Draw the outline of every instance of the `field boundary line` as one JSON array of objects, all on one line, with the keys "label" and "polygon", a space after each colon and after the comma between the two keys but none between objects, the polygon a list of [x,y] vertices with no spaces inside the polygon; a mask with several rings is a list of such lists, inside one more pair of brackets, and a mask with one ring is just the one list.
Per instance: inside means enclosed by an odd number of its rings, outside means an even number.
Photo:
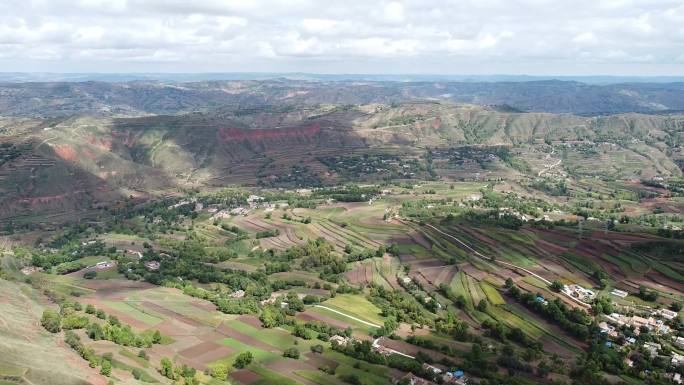
[{"label": "field boundary line", "polygon": [[319,308],[325,309],[354,320],[361,323],[365,324],[365,325],[377,328],[381,328],[381,326],[372,323],[358,318],[342,312],[335,309],[330,308],[326,306],[320,305],[313,305],[314,307]]},{"label": "field boundary line", "polygon": [[[452,239],[473,253],[477,257],[486,261],[492,261],[459,239],[454,236],[447,233],[435,227],[430,224],[424,224],[428,227],[438,232],[439,233]],[[494,263],[498,263],[526,273],[539,279],[548,285],[552,285],[552,282],[537,274],[532,272],[525,268],[503,261],[497,259],[493,259]],[[564,291],[559,292],[568,298],[581,305],[585,307],[590,307],[591,305],[578,299],[573,297]]]}]

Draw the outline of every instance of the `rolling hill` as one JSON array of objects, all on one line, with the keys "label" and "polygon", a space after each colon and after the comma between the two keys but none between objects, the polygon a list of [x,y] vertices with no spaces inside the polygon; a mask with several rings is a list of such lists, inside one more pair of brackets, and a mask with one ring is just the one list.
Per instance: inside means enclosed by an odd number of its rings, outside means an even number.
[{"label": "rolling hill", "polygon": [[[404,161],[411,159],[416,162],[416,172],[434,172],[433,177],[451,178],[449,172],[433,171],[426,154],[436,149],[471,147],[484,149],[503,146],[511,151],[510,158],[502,159],[501,168],[514,173],[534,175],[526,164],[535,149],[552,144],[563,144],[566,171],[588,176],[596,167],[611,166],[599,174],[617,179],[680,176],[684,117],[675,115],[648,115],[633,113],[593,117],[565,114],[512,112],[508,109],[461,104],[430,102],[408,102],[399,105],[370,104],[354,106],[312,105],[295,108],[287,105],[239,107],[227,106],[203,113],[130,117],[84,116],[41,118],[3,118],[0,129],[4,161],[0,166],[0,216],[6,219],[41,214],[87,213],[89,208],[102,207],[125,198],[138,198],[171,193],[181,188],[226,186],[240,184],[291,187],[298,185],[335,184],[345,180],[332,161],[344,163],[352,156],[398,156]],[[454,160],[445,155],[440,161],[452,170],[455,166]]]}]

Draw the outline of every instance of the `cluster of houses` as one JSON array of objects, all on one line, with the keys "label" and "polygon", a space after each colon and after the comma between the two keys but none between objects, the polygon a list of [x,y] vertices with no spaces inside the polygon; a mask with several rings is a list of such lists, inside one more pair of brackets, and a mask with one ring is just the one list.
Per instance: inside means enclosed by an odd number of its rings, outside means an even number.
[{"label": "cluster of houses", "polygon": [[607,320],[619,326],[627,325],[634,329],[634,334],[638,336],[642,327],[646,328],[650,331],[658,335],[667,334],[671,332],[670,328],[663,320],[655,317],[661,317],[670,320],[676,316],[676,313],[668,310],[656,310],[647,318],[638,315],[628,316],[617,313],[612,313],[606,316]]},{"label": "cluster of houses", "polygon": [[[468,384],[468,377],[461,370],[457,370],[452,372],[445,372],[442,376],[442,384],[464,385]],[[408,373],[403,379],[407,379],[409,384],[414,385],[434,385],[434,383],[432,382],[417,376],[412,373]],[[425,364],[423,366],[430,366],[432,365]]]},{"label": "cluster of houses", "polygon": [[[212,214],[212,219],[221,219],[228,218],[232,216],[246,216],[253,210],[260,208],[264,208],[266,212],[274,211],[277,207],[275,203],[265,202],[265,198],[257,195],[250,195],[247,199],[247,205],[228,209],[219,210],[220,205],[211,205],[207,211]],[[287,207],[287,203],[281,203],[277,206],[283,207]]]},{"label": "cluster of houses", "polygon": [[[656,342],[648,341],[643,343],[642,347],[643,351],[648,352],[651,357],[657,357],[663,349],[662,342],[670,341],[675,348],[680,349],[684,349],[684,337],[675,336],[670,340],[668,336],[672,331],[670,327],[665,324],[665,320],[670,320],[675,318],[678,314],[673,311],[665,309],[659,309],[652,312],[647,316],[634,315],[628,316],[617,313],[613,313],[605,316],[605,321],[600,322],[598,326],[603,334],[612,339],[605,342],[606,346],[611,348],[616,347],[615,342],[621,335],[620,326],[628,326],[632,329],[635,336],[641,334],[642,330],[647,329],[649,332],[661,337]],[[671,355],[667,357],[673,367],[678,367],[684,365],[684,355],[679,354],[675,351]],[[667,375],[674,383],[681,384],[683,379],[679,373],[668,373]],[[623,347],[636,344],[637,339],[633,337],[624,338]],[[632,367],[635,363],[628,357],[625,361],[628,366]]]},{"label": "cluster of houses", "polygon": [[566,294],[583,302],[590,302],[596,297],[596,293],[591,290],[575,284],[576,285],[565,285],[563,290]]}]

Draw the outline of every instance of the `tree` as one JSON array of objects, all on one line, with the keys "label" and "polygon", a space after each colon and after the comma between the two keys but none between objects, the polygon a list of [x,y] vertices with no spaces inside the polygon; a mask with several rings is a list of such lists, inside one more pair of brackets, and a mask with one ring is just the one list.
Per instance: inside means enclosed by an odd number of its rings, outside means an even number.
[{"label": "tree", "polygon": [[234,362],[233,365],[235,368],[239,369],[243,368],[247,366],[251,363],[253,359],[253,354],[249,351],[244,351],[246,352],[241,353],[236,357]]},{"label": "tree", "polygon": [[300,353],[299,350],[293,347],[287,349],[283,352],[283,356],[286,357],[290,358],[297,359],[300,357]]},{"label": "tree", "polygon": [[550,289],[554,291],[555,292],[559,292],[563,289],[565,285],[561,282],[557,280],[556,280],[550,285]]},{"label": "tree", "polygon": [[104,359],[103,361],[102,359],[100,374],[105,376],[109,376],[111,375],[112,367],[111,362],[108,360]]},{"label": "tree", "polygon": [[96,313],[96,309],[95,308],[92,304],[88,304],[85,309],[85,312],[88,314],[94,314]]},{"label": "tree", "polygon": [[141,369],[137,368],[133,368],[132,373],[133,377],[137,380],[139,380],[143,377],[143,373]]},{"label": "tree", "polygon": [[162,375],[170,379],[174,379],[175,378],[173,369],[173,365],[170,359],[166,357],[161,358],[160,366],[161,364],[160,372]]},{"label": "tree", "polygon": [[222,381],[226,381],[227,380],[228,372],[227,368],[223,365],[217,365],[212,369],[211,374],[211,376],[217,379]]},{"label": "tree", "polygon": [[262,326],[266,328],[272,328],[277,326],[281,324],[283,320],[283,316],[279,310],[269,306],[263,308],[262,313],[260,316],[260,321],[262,322]]},{"label": "tree", "polygon": [[42,315],[41,321],[41,325],[48,331],[52,333],[58,333],[61,329],[61,316],[55,311],[51,309],[45,309]]},{"label": "tree", "polygon": [[302,338],[306,340],[309,340],[313,338],[312,334],[303,324],[299,323],[295,325],[295,326],[292,333],[294,336]]},{"label": "tree", "polygon": [[488,306],[487,302],[485,299],[481,299],[478,304],[477,306],[477,310],[481,312],[485,312],[487,310],[487,306]]},{"label": "tree", "polygon": [[93,279],[97,277],[97,272],[92,270],[87,272],[83,275],[83,278],[88,279]]},{"label": "tree", "polygon": [[157,344],[161,343],[162,337],[162,336],[159,330],[156,330],[153,335],[152,340],[154,344]]}]

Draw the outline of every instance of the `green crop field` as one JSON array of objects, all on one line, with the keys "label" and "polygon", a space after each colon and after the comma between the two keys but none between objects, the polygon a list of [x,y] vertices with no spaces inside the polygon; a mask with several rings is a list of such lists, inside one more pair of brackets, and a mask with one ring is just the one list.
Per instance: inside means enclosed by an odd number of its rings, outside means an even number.
[{"label": "green crop field", "polygon": [[365,298],[358,296],[346,294],[341,294],[322,303],[322,305],[335,309],[358,318],[381,326],[384,322],[384,318],[380,314],[380,309]]},{"label": "green crop field", "polygon": [[337,378],[325,373],[321,371],[315,371],[301,370],[296,372],[294,373],[304,378],[312,381],[317,384],[322,385],[345,385],[346,383],[342,381]]},{"label": "green crop field", "polygon": [[296,339],[289,332],[279,329],[274,329],[256,328],[248,324],[235,320],[226,322],[227,325],[236,330],[249,336],[265,343],[279,348],[283,350],[294,346]]},{"label": "green crop field", "polygon": [[502,296],[496,288],[489,284],[481,281],[480,286],[485,294],[489,302],[494,305],[501,305],[506,303]]},{"label": "green crop field", "polygon": [[163,317],[141,307],[138,303],[132,302],[127,302],[103,301],[104,304],[110,308],[126,314],[150,326],[154,326],[164,321]]}]

